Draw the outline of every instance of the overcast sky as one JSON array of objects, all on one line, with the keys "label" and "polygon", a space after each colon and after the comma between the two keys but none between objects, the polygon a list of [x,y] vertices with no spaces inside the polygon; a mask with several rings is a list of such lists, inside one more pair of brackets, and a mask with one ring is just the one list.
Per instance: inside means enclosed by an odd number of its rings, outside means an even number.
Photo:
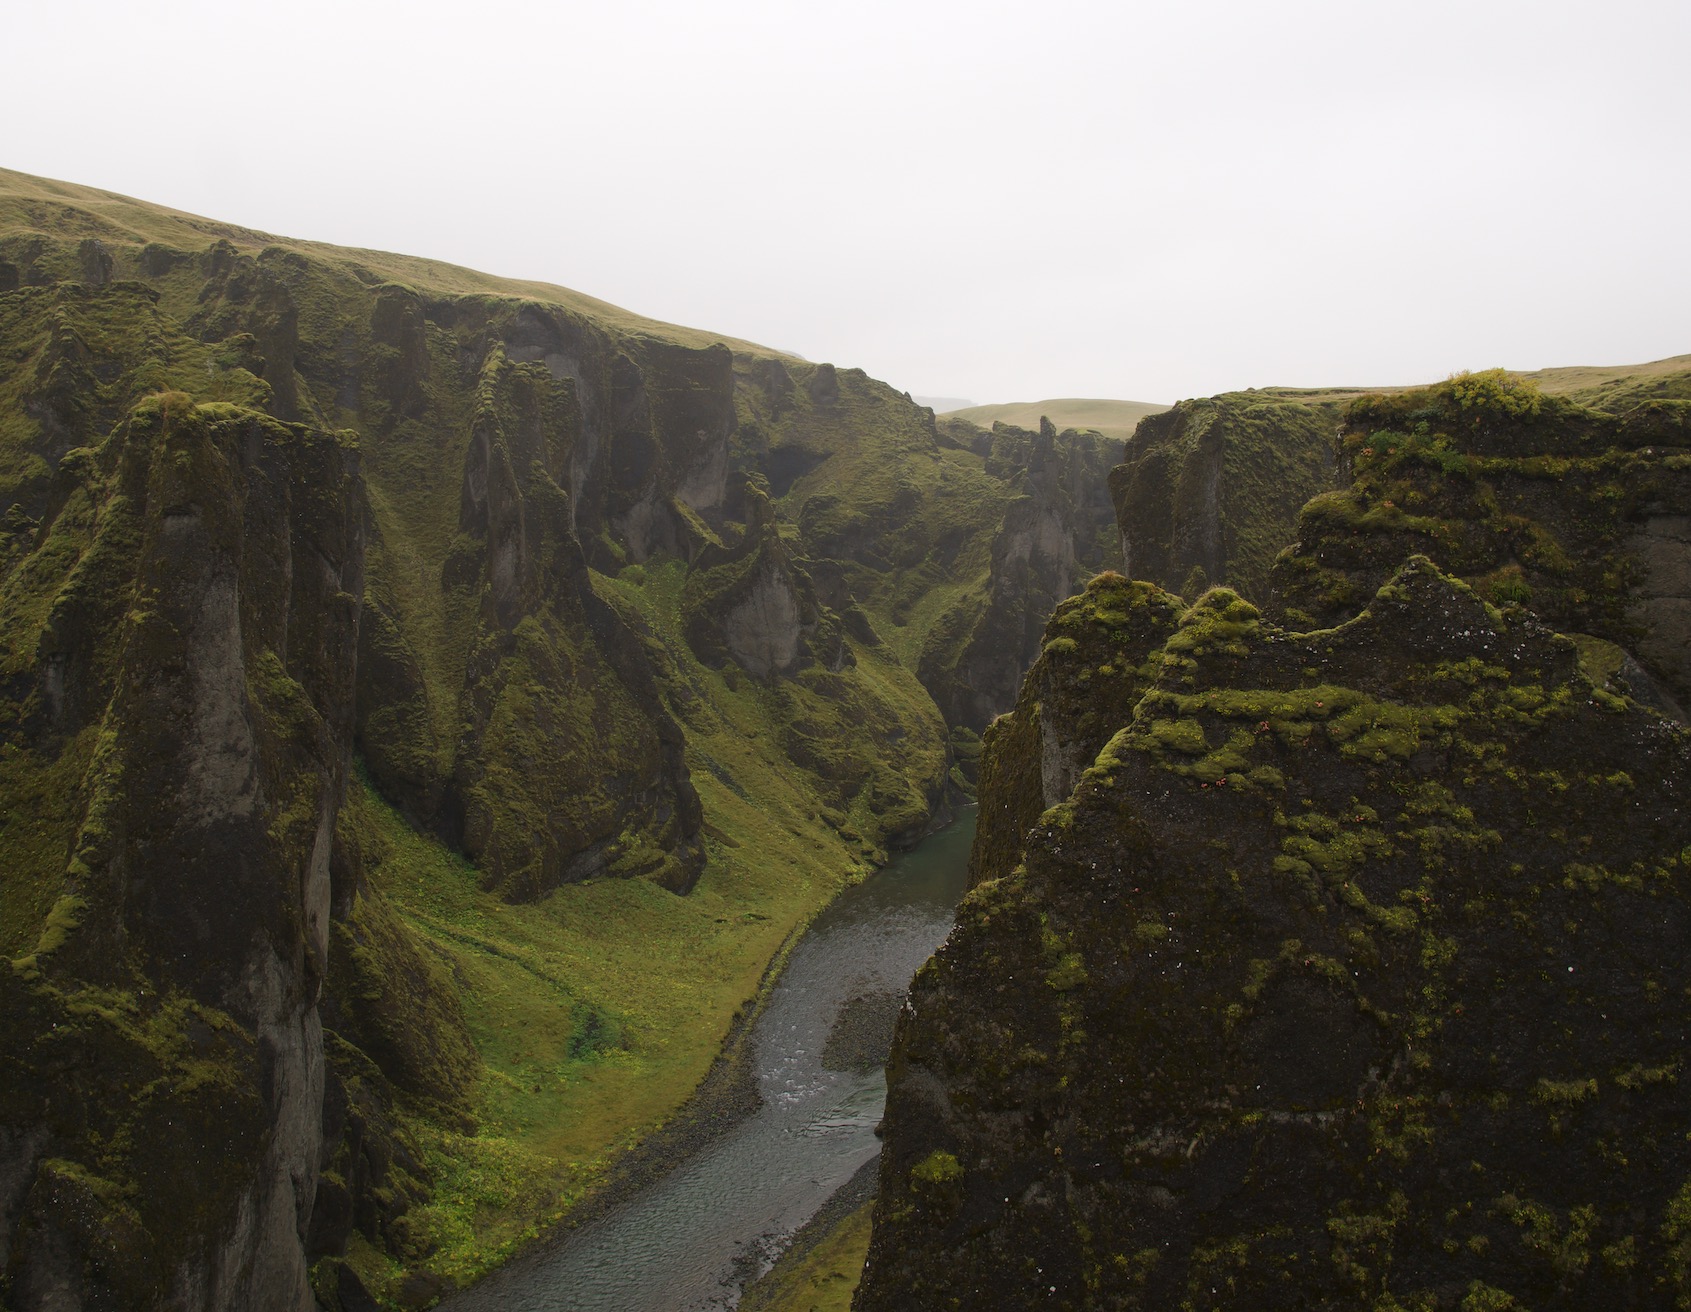
[{"label": "overcast sky", "polygon": [[1684,0],[1121,2],[679,3],[651,0],[580,3],[57,3],[5,5],[1,165],[107,189],[286,235],[395,250],[569,286],[643,313],[866,369],[906,391],[987,401],[1093,395],[1164,401],[1246,386],[1421,382],[1464,368],[1631,363],[1691,350],[1691,4]]}]

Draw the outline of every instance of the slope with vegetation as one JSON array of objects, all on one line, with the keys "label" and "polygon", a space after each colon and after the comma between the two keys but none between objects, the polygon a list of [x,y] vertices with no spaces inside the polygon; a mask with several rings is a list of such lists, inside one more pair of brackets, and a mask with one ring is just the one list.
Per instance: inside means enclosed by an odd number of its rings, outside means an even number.
[{"label": "slope with vegetation", "polygon": [[1150,583],[1103,575],[1057,612],[1017,709],[986,734],[972,886],[950,941],[918,976],[894,1044],[879,1197],[859,1309],[1050,1307],[1574,1308],[1676,1306],[1691,1298],[1685,1245],[1691,1124],[1681,1092],[1691,895],[1691,735],[1663,692],[1681,686],[1660,641],[1681,612],[1685,560],[1648,527],[1691,506],[1684,402],[1652,400],[1616,416],[1547,397],[1497,372],[1351,404],[1339,450],[1345,486],[1312,501],[1275,573],[1291,587],[1275,621],[1231,590],[1215,587],[1189,604]]},{"label": "slope with vegetation", "polygon": [[11,1065],[0,1091],[0,1269],[11,1306],[331,1307],[420,1306],[499,1260],[597,1190],[621,1153],[676,1114],[789,938],[837,889],[918,836],[966,791],[994,686],[1009,703],[1036,621],[1106,549],[1095,497],[1078,508],[1065,489],[1095,483],[1105,447],[1077,434],[963,434],[866,375],[647,320],[559,288],[508,282],[422,260],[288,241],[70,185],[0,173],[0,612],[4,617],[0,1015]]}]

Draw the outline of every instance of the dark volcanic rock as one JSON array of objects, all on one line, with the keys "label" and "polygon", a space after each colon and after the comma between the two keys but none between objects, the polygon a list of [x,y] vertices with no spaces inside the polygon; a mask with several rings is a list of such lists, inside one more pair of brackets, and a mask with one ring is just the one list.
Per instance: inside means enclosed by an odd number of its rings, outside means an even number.
[{"label": "dark volcanic rock", "polygon": [[[1507,617],[1421,559],[1403,568],[1350,624],[1304,635],[1278,630],[1225,590],[1204,597],[1160,650],[1160,669],[1068,798],[1037,821],[1012,873],[1006,860],[965,899],[953,937],[915,982],[895,1045],[875,1233],[858,1308],[1662,1307],[1691,1295],[1685,1252],[1691,1113],[1680,1092],[1691,991],[1691,736],[1679,725],[1591,683],[1572,643],[1519,613]],[[1029,740],[1011,723],[989,741],[982,823],[1002,787],[1029,783],[991,758]],[[1110,679],[1092,673],[1093,697],[1108,706]]]},{"label": "dark volcanic rock", "polygon": [[[78,562],[37,634],[34,688],[7,702],[10,783],[20,761],[57,774],[80,807],[63,884],[34,949],[0,969],[0,1028],[8,1035],[7,1076],[1,1082],[8,1296],[15,1307],[312,1307],[304,1250],[321,1156],[324,1053],[318,1001],[329,958],[332,847],[352,742],[352,669],[362,588],[365,514],[354,454],[334,437],[233,406],[197,406],[178,392],[142,401],[112,438],[69,467],[45,537]],[[51,876],[17,845],[13,878]]]},{"label": "dark volcanic rock", "polygon": [[1130,575],[1193,598],[1210,584],[1224,584],[1258,600],[1266,595],[1270,565],[1281,548],[1292,538],[1299,510],[1309,498],[1333,485],[1339,406],[1313,396],[1298,398],[1250,391],[1188,401],[1142,420],[1128,443],[1123,463],[1110,473],[1109,483],[1121,536],[1122,568]]},{"label": "dark volcanic rock", "polygon": [[1563,631],[1594,635],[1629,650],[1682,706],[1691,698],[1691,550],[1685,525],[1691,510],[1691,402],[1651,401],[1617,415],[1584,408],[1494,371],[1459,377],[1428,389],[1359,399],[1347,414],[1338,447],[1345,487],[1309,501],[1297,521],[1298,546],[1275,562],[1274,584],[1289,624],[1334,624],[1355,613],[1408,554],[1422,552],[1496,604],[1521,606]]}]

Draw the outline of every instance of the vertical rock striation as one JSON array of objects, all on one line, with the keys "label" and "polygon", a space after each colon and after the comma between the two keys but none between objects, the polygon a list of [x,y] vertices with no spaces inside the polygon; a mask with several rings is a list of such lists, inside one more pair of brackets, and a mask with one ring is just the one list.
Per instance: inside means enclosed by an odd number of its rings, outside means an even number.
[{"label": "vertical rock striation", "polygon": [[[63,780],[71,796],[63,881],[37,942],[0,974],[0,1005],[14,1040],[1,1120],[11,1127],[6,1265],[15,1306],[313,1307],[304,1253],[320,1161],[324,1058],[318,1003],[328,959],[332,842],[349,765],[365,515],[355,456],[339,438],[239,408],[168,393],[140,403],[108,442],[87,449],[38,530],[37,551],[76,558],[37,625],[35,688],[15,673],[13,754],[27,753]],[[13,605],[31,566],[26,559],[8,580]]]}]

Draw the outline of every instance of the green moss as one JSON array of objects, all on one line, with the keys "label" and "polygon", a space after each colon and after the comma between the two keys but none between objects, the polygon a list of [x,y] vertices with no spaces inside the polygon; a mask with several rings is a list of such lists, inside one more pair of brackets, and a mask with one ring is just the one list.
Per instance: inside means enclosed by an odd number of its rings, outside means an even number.
[{"label": "green moss", "polygon": [[1192,719],[1166,720],[1159,719],[1151,722],[1146,726],[1145,731],[1155,743],[1168,749],[1192,756],[1202,755],[1207,749],[1207,738],[1201,725]]},{"label": "green moss", "polygon": [[1087,973],[1082,956],[1078,953],[1069,952],[1062,955],[1056,965],[1046,972],[1045,979],[1048,986],[1058,992],[1066,992],[1081,987],[1087,980]]},{"label": "green moss", "polygon": [[964,1174],[962,1166],[953,1154],[944,1150],[935,1150],[912,1168],[910,1172],[912,1181],[931,1186],[943,1186],[953,1184],[961,1180]]},{"label": "green moss", "polygon": [[1598,1090],[1597,1080],[1593,1079],[1555,1080],[1547,1078],[1539,1078],[1532,1091],[1532,1101],[1544,1106],[1554,1108],[1567,1108],[1596,1097]]},{"label": "green moss", "polygon": [[1508,1312],[1521,1306],[1514,1297],[1504,1291],[1480,1281],[1474,1281],[1469,1286],[1461,1304],[1460,1312]]}]

